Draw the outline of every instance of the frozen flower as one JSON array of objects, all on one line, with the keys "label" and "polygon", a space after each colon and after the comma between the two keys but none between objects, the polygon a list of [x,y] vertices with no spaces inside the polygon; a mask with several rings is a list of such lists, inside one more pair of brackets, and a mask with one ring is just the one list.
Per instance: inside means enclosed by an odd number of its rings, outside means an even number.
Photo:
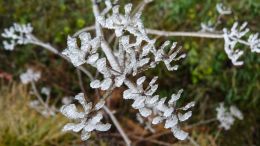
[{"label": "frozen flower", "polygon": [[79,94],[75,96],[75,98],[82,106],[84,111],[79,111],[76,106],[77,105],[73,104],[63,105],[60,110],[63,115],[70,119],[75,121],[77,123],[70,123],[66,124],[63,128],[63,131],[67,131],[80,132],[81,130],[81,140],[85,140],[89,139],[90,136],[92,131],[96,130],[97,131],[106,131],[110,129],[111,125],[107,123],[103,124],[101,121],[103,117],[102,113],[98,111],[104,106],[104,101],[101,101],[101,103],[97,103],[94,108],[91,102],[87,103],[84,97],[84,93],[79,93]]},{"label": "frozen flower", "polygon": [[21,80],[23,84],[27,84],[31,82],[35,82],[39,80],[41,76],[41,73],[40,72],[36,72],[31,69],[27,69],[27,71],[26,72],[21,74],[20,77]]}]

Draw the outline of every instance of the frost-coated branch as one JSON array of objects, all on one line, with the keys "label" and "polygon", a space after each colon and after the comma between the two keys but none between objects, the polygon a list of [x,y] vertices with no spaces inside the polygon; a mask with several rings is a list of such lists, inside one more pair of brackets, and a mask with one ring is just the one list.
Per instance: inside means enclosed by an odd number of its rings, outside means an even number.
[{"label": "frost-coated branch", "polygon": [[218,39],[222,39],[224,38],[223,34],[212,33],[200,32],[183,32],[167,31],[160,30],[150,29],[146,29],[147,33],[149,34],[161,36],[165,36],[167,37],[172,36],[176,36],[180,37],[178,36],[189,37],[194,37],[207,38]]}]

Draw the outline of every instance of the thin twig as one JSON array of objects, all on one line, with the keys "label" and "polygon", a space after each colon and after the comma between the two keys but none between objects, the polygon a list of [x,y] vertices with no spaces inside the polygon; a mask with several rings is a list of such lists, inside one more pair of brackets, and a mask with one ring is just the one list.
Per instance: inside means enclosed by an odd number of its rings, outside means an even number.
[{"label": "thin twig", "polygon": [[190,129],[194,127],[206,124],[207,124],[218,120],[215,118],[211,118],[213,119],[203,120],[205,121],[200,121],[198,122],[187,126],[186,129]]},{"label": "thin twig", "polygon": [[38,90],[34,82],[32,80],[31,84],[32,88],[34,94],[42,105],[47,109],[48,109],[48,105],[43,101],[42,97],[38,91]]},{"label": "thin twig", "polygon": [[79,83],[79,85],[83,93],[86,94],[87,92],[85,90],[83,83],[83,81],[81,73],[79,69],[76,69],[77,74]]},{"label": "thin twig", "polygon": [[187,138],[191,143],[192,144],[195,146],[200,146],[192,137],[188,136]]},{"label": "thin twig", "polygon": [[95,30],[95,25],[91,25],[93,26],[88,26],[81,29],[75,33],[74,32],[73,37],[76,37],[83,32],[94,30]]},{"label": "thin twig", "polygon": [[130,140],[122,128],[118,121],[114,115],[107,106],[104,106],[103,108],[110,117],[112,121],[116,127],[123,138],[127,146],[131,146],[131,141]]},{"label": "thin twig", "polygon": [[166,31],[151,29],[146,29],[146,32],[149,34],[157,35],[162,36],[177,36],[192,37],[208,38],[220,39],[223,39],[224,38],[223,34],[206,33],[202,32],[176,32]]}]

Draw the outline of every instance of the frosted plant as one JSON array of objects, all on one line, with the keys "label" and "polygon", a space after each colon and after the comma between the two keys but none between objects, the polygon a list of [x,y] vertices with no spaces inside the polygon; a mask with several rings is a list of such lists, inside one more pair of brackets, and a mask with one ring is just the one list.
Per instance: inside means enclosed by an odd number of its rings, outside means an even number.
[{"label": "frosted plant", "polygon": [[220,103],[219,107],[216,108],[217,114],[217,119],[220,123],[219,127],[222,128],[226,129],[224,130],[229,130],[232,125],[234,124],[235,118],[240,119],[238,120],[243,120],[243,115],[239,109],[235,106],[230,106],[229,111],[228,109],[224,107],[224,103]]},{"label": "frosted plant", "polygon": [[[156,76],[149,80],[141,74],[145,71],[156,67],[161,61],[170,72],[178,69],[178,61],[185,58],[185,54],[181,52],[181,48],[177,46],[177,42],[164,41],[161,45],[154,39],[149,36],[149,34],[161,36],[175,36],[200,37],[222,39],[225,41],[225,50],[234,65],[242,65],[242,61],[237,61],[244,52],[234,48],[237,43],[243,44],[250,47],[252,52],[259,53],[259,43],[258,34],[251,35],[247,39],[245,35],[248,31],[245,24],[237,30],[237,24],[235,23],[231,30],[226,28],[220,32],[216,32],[216,25],[209,26],[201,24],[205,31],[199,32],[171,32],[149,29],[145,28],[141,19],[141,15],[145,5],[152,1],[146,0],[142,1],[141,6],[135,11],[132,10],[132,4],[127,4],[123,6],[123,13],[119,10],[120,6],[117,4],[117,0],[113,2],[109,0],[100,1],[92,0],[93,10],[95,18],[95,25],[81,30],[72,35],[67,37],[67,47],[61,52],[49,44],[41,41],[31,34],[32,29],[24,33],[23,38],[21,42],[28,43],[40,46],[60,56],[73,64],[78,69],[87,75],[91,79],[90,86],[98,92],[100,88],[106,95],[116,87],[123,87],[127,89],[123,92],[123,98],[128,100],[133,100],[132,107],[138,111],[139,119],[147,119],[151,122],[150,126],[162,123],[166,129],[170,129],[176,138],[182,140],[186,139],[188,135],[185,131],[181,130],[180,123],[189,119],[192,115],[191,108],[196,105],[193,101],[182,107],[177,106],[177,102],[181,97],[183,90],[179,90],[176,94],[172,94],[170,98],[164,97],[160,97],[156,93],[159,85],[156,82],[158,78]],[[84,99],[84,95],[81,93],[74,98],[83,106],[83,111],[78,110],[75,104],[72,104],[70,99],[64,98],[63,105],[60,112],[77,123],[65,124],[64,131],[82,132],[82,139],[86,140],[90,137],[90,133],[95,130],[100,131],[106,131],[112,126],[109,124],[103,124],[100,122],[103,117],[99,111],[102,109],[108,114],[128,146],[132,143],[131,142],[112,113],[105,104],[105,99],[110,97],[108,96],[100,97],[101,101],[94,107]],[[17,38],[12,36],[14,28],[13,27],[6,29],[2,36],[15,42],[14,45],[3,45],[7,49],[12,50],[17,43]],[[222,15],[230,14],[230,10],[219,4],[216,10]],[[86,68],[88,64],[97,70],[101,77],[94,77]],[[98,2],[104,2],[105,8],[101,11]],[[109,37],[102,33],[104,29],[108,30]],[[235,108],[232,108],[233,115],[239,115]],[[90,35],[89,30],[95,30],[96,34]],[[113,44],[114,48],[110,48]],[[25,25],[18,25],[21,27]]]},{"label": "frosted plant", "polygon": [[[81,41],[81,46],[80,48],[78,47],[76,38],[71,38],[73,37],[68,36],[67,43],[68,48],[63,51],[62,54],[66,56],[70,59],[74,66],[79,66],[87,62],[90,64],[93,64],[99,57],[99,53],[98,55],[97,50],[100,46],[100,38],[98,37],[91,39],[91,35],[88,33],[84,33],[86,32],[79,34],[79,38]],[[86,59],[87,58],[89,59]]]},{"label": "frosted plant", "polygon": [[14,25],[9,28],[4,30],[4,33],[2,33],[2,37],[6,38],[6,39],[10,39],[9,43],[7,40],[5,41],[3,41],[4,48],[7,50],[13,50],[17,44],[27,44],[31,40],[31,36],[30,35],[33,29],[31,25],[31,24],[22,25],[20,24],[14,23]]},{"label": "frosted plant", "polygon": [[39,72],[34,71],[31,69],[27,69],[27,71],[26,72],[21,74],[20,77],[21,81],[23,84],[27,84],[31,82],[36,82],[40,79],[41,75],[41,73]]},{"label": "frosted plant", "polygon": [[63,105],[60,110],[63,115],[72,120],[74,120],[78,123],[70,123],[66,124],[63,128],[63,131],[70,131],[77,132],[81,131],[81,138],[82,140],[86,140],[90,138],[91,132],[95,130],[98,131],[106,131],[110,129],[111,125],[107,123],[103,124],[101,121],[103,117],[102,113],[98,111],[103,107],[105,103],[102,100],[93,107],[91,102],[87,103],[84,97],[84,93],[79,93],[79,94],[75,96],[75,100],[77,100],[82,106],[84,111],[78,111],[78,110],[75,104],[73,104]]}]

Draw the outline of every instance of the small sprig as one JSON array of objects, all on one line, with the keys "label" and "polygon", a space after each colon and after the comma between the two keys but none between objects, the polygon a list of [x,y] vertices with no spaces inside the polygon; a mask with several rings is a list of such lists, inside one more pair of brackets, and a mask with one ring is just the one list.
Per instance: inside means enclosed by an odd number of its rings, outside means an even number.
[{"label": "small sprig", "polygon": [[[242,36],[243,37],[250,31],[248,30],[250,29],[246,28],[247,24],[246,22],[244,23],[238,28],[238,22],[234,23],[230,31],[228,31],[225,27],[223,30],[223,34],[225,42],[225,46],[224,47],[225,51],[228,56],[228,57],[236,67],[237,66],[243,65],[243,61],[238,61],[238,59],[245,53],[241,50],[237,49],[235,49],[236,44],[239,42],[241,43]],[[243,41],[242,42],[246,45],[248,45],[248,43]]]},{"label": "small sprig", "polygon": [[101,101],[98,103],[93,107],[91,102],[87,103],[84,97],[84,93],[79,93],[79,94],[75,96],[75,100],[77,100],[82,106],[84,110],[85,111],[78,111],[78,110],[75,104],[73,104],[63,105],[60,110],[61,113],[68,118],[77,122],[78,123],[70,123],[66,124],[63,128],[63,131],[67,131],[80,132],[81,130],[81,138],[82,140],[86,140],[90,138],[91,132],[95,130],[98,131],[106,131],[110,129],[111,125],[107,123],[103,124],[101,121],[103,117],[102,113],[98,111],[105,105],[104,101]]},{"label": "small sprig", "polygon": [[8,29],[4,29],[4,32],[0,35],[3,37],[11,41],[4,40],[6,41],[3,41],[4,49],[6,50],[10,50],[10,51],[14,50],[15,46],[19,44],[19,45],[24,44],[26,44],[30,42],[31,38],[31,34],[33,30],[31,24],[19,24],[15,23]]},{"label": "small sprig", "polygon": [[217,114],[217,119],[220,123],[219,127],[222,128],[226,129],[224,130],[229,130],[234,123],[235,119],[236,118],[240,120],[243,120],[243,115],[239,109],[235,106],[234,105],[230,106],[229,111],[228,109],[224,107],[224,103],[220,103],[218,107],[216,108]]}]

